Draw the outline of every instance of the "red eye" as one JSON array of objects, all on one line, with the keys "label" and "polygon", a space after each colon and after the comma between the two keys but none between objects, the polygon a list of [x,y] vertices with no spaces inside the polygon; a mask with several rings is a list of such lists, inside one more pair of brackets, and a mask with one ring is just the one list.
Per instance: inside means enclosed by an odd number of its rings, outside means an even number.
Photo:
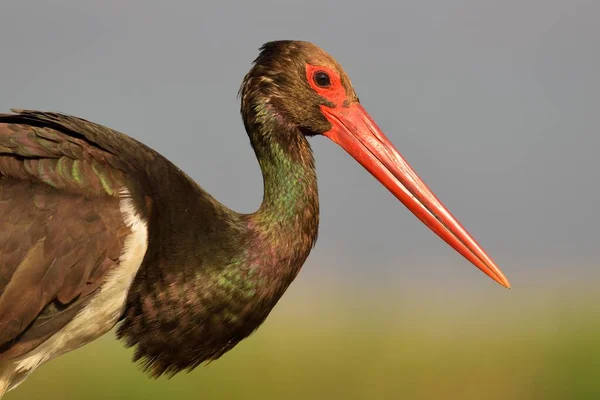
[{"label": "red eye", "polygon": [[314,74],[313,79],[316,85],[322,88],[327,88],[331,86],[331,81],[330,77],[326,72],[322,71],[318,71]]}]

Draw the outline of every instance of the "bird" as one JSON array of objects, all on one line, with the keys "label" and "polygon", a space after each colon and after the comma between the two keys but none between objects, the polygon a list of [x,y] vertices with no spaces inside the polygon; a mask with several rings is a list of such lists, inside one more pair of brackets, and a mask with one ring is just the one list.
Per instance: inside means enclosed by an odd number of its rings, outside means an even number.
[{"label": "bird", "polygon": [[300,270],[316,242],[320,217],[315,165],[309,140],[323,135],[341,147],[377,179],[421,221],[460,254],[503,287],[511,286],[497,265],[427,187],[362,106],[350,80],[338,62],[320,47],[306,41],[278,40],[262,45],[239,89],[240,115],[263,176],[263,200],[255,213],[236,213],[216,200],[177,166],[143,143],[100,124],[63,113],[15,109],[0,115],[0,397],[23,382],[38,367],[94,340],[117,326],[116,336],[134,351],[133,359],[150,377],[171,376],[219,358],[259,328]]}]

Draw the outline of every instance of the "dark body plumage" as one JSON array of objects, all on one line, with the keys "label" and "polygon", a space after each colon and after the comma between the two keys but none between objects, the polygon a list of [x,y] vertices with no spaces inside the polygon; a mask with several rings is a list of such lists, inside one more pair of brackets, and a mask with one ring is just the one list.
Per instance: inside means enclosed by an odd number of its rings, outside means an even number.
[{"label": "dark body plumage", "polygon": [[[302,75],[307,58],[337,66],[321,49],[303,42],[275,42],[266,45],[241,86],[242,116],[264,177],[264,200],[258,212],[240,215],[220,204],[167,159],[132,138],[88,121],[63,114],[26,111],[0,115],[0,339],[0,367],[7,382],[0,393],[16,384],[38,365],[19,366],[48,339],[61,333],[101,290],[112,274],[122,268],[122,259],[132,227],[123,215],[123,201],[128,201],[134,213],[147,229],[147,248],[119,314],[118,336],[135,349],[135,360],[141,360],[152,375],[171,374],[217,358],[255,330],[262,323],[300,269],[316,240],[318,225],[318,197],[312,152],[305,136],[320,133],[330,126],[315,105],[327,103],[308,88],[295,88]],[[51,358],[96,338],[88,333],[63,350],[46,358]],[[96,328],[98,336],[113,327],[116,322]],[[355,96],[348,82],[344,81],[351,97]]]},{"label": "dark body plumage", "polygon": [[224,207],[169,161],[138,141],[100,125],[64,114],[24,111],[0,116],[0,397],[43,363],[92,341],[120,323],[117,335],[135,350],[135,356],[152,376],[171,375],[219,357],[260,326],[297,274],[316,241],[320,216],[313,156],[306,137],[323,134],[346,150],[437,235],[502,286],[510,287],[503,273],[420,179],[362,107],[343,69],[326,52],[307,42],[281,41],[265,44],[240,89],[242,119],[264,177],[264,201],[254,214],[241,214]]}]

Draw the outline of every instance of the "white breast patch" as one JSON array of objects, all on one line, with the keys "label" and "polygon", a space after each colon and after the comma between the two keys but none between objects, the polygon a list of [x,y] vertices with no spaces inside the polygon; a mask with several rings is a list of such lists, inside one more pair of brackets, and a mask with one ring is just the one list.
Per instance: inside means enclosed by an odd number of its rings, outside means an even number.
[{"label": "white breast patch", "polygon": [[[146,252],[148,243],[148,236],[147,225],[137,214],[127,191],[122,189],[121,193],[120,208],[124,221],[131,231],[124,244],[123,251],[119,259],[119,266],[112,271],[108,272],[103,283],[95,295],[86,306],[64,327],[35,349],[13,361],[15,374],[24,373],[28,374],[44,363],[54,358],[84,345],[96,339],[114,327],[123,311],[130,286],[142,262]],[[11,385],[10,389],[15,387]]]}]

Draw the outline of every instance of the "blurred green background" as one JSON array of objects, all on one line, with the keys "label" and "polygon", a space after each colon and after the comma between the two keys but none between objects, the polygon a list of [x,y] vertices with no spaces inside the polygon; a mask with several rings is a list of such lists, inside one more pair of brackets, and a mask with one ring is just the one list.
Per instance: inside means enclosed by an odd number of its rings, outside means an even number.
[{"label": "blurred green background", "polygon": [[111,332],[96,342],[45,365],[16,390],[7,394],[7,400],[54,399],[210,399],[214,398],[287,399],[592,399],[600,398],[600,300],[600,295],[589,296],[596,288],[591,278],[587,291],[570,291],[572,283],[556,282],[550,291],[536,287],[534,278],[507,291],[481,280],[481,289],[463,293],[456,281],[440,288],[425,282],[379,282],[378,290],[355,284],[300,277],[257,333],[219,360],[172,379],[149,380],[130,361],[131,352],[123,348]]}]

